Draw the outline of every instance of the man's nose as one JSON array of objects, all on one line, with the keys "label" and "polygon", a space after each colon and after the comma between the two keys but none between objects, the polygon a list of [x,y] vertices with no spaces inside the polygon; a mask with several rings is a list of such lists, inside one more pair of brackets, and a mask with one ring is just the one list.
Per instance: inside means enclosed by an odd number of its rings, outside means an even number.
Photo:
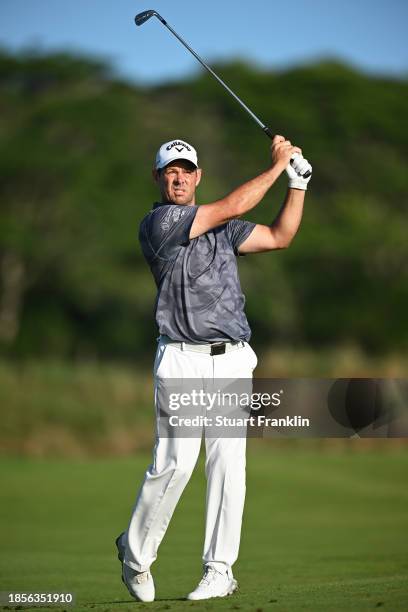
[{"label": "man's nose", "polygon": [[182,172],[178,172],[176,176],[176,182],[178,183],[182,183],[184,179],[184,174]]}]

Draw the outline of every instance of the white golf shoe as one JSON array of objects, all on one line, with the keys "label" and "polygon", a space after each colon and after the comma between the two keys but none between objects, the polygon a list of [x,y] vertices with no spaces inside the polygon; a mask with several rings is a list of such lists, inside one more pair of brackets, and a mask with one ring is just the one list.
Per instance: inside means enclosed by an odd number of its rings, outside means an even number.
[{"label": "white golf shoe", "polygon": [[153,578],[149,571],[142,572],[138,572],[123,563],[122,566],[122,579],[132,597],[141,602],[153,602],[155,597],[155,590]]},{"label": "white golf shoe", "polygon": [[196,589],[187,596],[187,600],[200,600],[218,597],[224,597],[232,594],[238,587],[237,581],[233,577],[232,572],[229,568],[225,574],[218,571],[210,565],[206,565],[204,571],[204,575]]},{"label": "white golf shoe", "polygon": [[116,544],[118,552],[118,558],[121,562],[122,566],[122,580],[128,589],[130,595],[140,602],[150,602],[154,601],[155,595],[155,588],[153,578],[149,571],[142,572],[138,572],[124,563],[125,546],[122,543],[122,534],[116,539]]}]

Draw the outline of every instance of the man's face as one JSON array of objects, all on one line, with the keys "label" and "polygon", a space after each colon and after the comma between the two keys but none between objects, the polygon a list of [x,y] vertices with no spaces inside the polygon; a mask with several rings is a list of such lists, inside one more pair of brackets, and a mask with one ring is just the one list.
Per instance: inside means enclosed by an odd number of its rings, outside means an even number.
[{"label": "man's face", "polygon": [[195,204],[195,191],[201,179],[201,169],[196,168],[192,163],[187,160],[180,159],[172,162],[159,171],[154,170],[153,175],[158,185],[162,198],[162,202],[169,202],[180,205],[191,205]]}]

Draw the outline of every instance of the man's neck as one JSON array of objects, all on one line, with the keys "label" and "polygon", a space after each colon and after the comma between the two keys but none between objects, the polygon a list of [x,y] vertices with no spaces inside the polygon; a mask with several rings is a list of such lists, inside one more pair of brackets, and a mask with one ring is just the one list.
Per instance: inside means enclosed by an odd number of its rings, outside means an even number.
[{"label": "man's neck", "polygon": [[193,206],[195,205],[195,201],[192,201],[188,203],[179,204],[179,203],[167,200],[163,200],[163,198],[160,203],[160,204],[165,205],[172,205],[189,206]]}]

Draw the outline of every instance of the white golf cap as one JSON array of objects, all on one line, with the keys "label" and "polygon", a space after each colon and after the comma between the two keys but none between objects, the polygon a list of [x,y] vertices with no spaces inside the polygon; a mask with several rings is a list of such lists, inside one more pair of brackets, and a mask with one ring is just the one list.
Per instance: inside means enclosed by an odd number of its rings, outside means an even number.
[{"label": "white golf cap", "polygon": [[198,162],[197,153],[193,146],[184,141],[176,139],[165,143],[161,146],[157,153],[155,163],[155,168],[160,170],[173,161],[179,159],[184,159],[189,161],[197,167],[198,167]]}]

